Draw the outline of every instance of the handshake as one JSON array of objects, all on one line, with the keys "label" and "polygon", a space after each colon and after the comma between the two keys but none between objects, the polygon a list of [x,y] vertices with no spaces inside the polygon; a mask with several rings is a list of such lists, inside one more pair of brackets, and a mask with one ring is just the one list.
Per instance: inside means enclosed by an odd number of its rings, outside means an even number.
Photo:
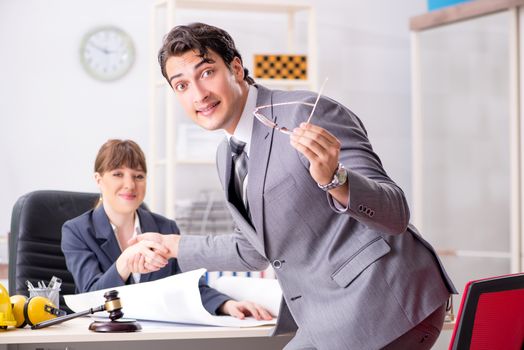
[{"label": "handshake", "polygon": [[[149,273],[159,270],[167,265],[170,258],[176,258],[178,254],[180,235],[176,234],[161,234],[152,232],[148,232],[134,237],[127,242],[128,246],[117,260],[117,269],[120,274],[119,261],[123,264],[123,269],[128,273],[124,280],[132,273]],[[231,299],[224,302],[219,309],[219,313],[243,319],[247,316],[252,316],[258,320],[271,320],[273,317],[269,311],[263,307],[250,301],[236,301]]]},{"label": "handshake", "polygon": [[129,240],[126,247],[122,247],[123,252],[117,260],[116,265],[117,269],[124,280],[128,278],[131,273],[138,273],[142,274],[157,271],[167,265],[170,258],[176,258],[178,255],[178,247],[180,239],[180,235],[176,234],[170,234],[166,235],[152,232],[148,232],[134,237]]}]

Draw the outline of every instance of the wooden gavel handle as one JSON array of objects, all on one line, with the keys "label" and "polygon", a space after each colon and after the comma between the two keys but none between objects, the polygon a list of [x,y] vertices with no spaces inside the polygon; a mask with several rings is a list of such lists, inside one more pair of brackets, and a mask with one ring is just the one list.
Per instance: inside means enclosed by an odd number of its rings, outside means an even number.
[{"label": "wooden gavel handle", "polygon": [[68,320],[87,315],[92,314],[96,312],[104,311],[105,309],[105,305],[101,305],[101,306],[84,311],[79,312],[60,317],[41,322],[31,327],[31,329],[39,329],[64,322]]}]

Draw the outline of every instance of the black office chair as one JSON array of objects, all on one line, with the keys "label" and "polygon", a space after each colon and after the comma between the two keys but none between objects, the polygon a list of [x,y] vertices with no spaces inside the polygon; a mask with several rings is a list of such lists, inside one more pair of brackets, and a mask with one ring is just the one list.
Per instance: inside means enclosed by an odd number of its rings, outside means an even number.
[{"label": "black office chair", "polygon": [[64,302],[62,295],[75,293],[75,287],[73,277],[67,269],[64,256],[61,249],[61,228],[64,222],[79,215],[93,208],[100,194],[75,192],[45,190],[31,192],[19,198],[14,206],[11,219],[11,231],[9,235],[9,267],[8,274],[10,295],[19,294],[28,295],[27,280],[31,281],[35,287],[40,280],[48,282],[53,275],[62,279],[60,303],[60,308],[70,312]]}]

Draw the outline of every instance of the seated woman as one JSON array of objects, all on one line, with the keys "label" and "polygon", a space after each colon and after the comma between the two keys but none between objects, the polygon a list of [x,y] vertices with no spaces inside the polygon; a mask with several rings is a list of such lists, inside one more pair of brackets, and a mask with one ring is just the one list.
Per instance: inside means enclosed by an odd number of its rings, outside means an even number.
[{"label": "seated woman", "polygon": [[[100,200],[95,208],[65,223],[62,228],[62,247],[68,269],[74,277],[77,292],[85,292],[159,279],[181,272],[176,259],[166,260],[162,254],[167,254],[167,249],[157,243],[145,240],[131,245],[129,241],[143,232],[157,232],[165,234],[179,233],[179,229],[174,221],[151,212],[141,207],[146,191],[146,175],[147,171],[145,157],[141,149],[135,142],[128,140],[108,140],[99,150],[95,163],[95,180],[101,192]],[[199,284],[200,293],[203,305],[208,312],[214,315],[221,314],[230,315],[241,319],[247,316],[268,320],[272,317],[266,309],[250,301],[236,301],[205,284],[205,280],[201,278]]]}]

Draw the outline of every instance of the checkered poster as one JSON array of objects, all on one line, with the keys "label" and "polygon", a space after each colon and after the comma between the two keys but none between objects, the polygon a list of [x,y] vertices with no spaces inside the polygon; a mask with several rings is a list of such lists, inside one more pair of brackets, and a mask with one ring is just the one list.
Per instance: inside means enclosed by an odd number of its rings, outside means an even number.
[{"label": "checkered poster", "polygon": [[256,54],[254,57],[254,78],[271,79],[307,80],[307,55],[272,55]]}]

